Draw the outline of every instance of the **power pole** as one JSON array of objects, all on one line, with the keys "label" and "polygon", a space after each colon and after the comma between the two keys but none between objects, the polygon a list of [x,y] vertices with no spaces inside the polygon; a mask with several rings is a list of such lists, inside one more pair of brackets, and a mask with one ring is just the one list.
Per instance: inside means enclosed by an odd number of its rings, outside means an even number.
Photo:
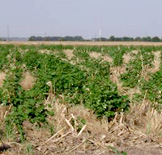
[{"label": "power pole", "polygon": [[99,29],[99,39],[101,42],[102,31],[101,26]]},{"label": "power pole", "polygon": [[10,34],[9,30],[9,26],[7,26],[7,41],[11,40],[10,39],[10,37],[9,32]]},{"label": "power pole", "polygon": [[100,21],[99,28],[99,41],[101,41],[102,33],[102,25]]}]

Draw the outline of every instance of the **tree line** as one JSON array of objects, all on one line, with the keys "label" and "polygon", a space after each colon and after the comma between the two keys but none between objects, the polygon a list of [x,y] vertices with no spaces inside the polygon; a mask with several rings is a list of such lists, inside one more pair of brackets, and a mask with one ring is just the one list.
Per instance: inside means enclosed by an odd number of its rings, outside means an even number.
[{"label": "tree line", "polygon": [[29,41],[84,41],[86,40],[82,38],[84,37],[78,36],[69,36],[61,37],[57,36],[49,37],[51,36],[46,37],[36,36],[31,36],[29,39]]},{"label": "tree line", "polygon": [[152,37],[148,36],[149,37],[134,37],[136,38],[130,37],[119,37],[111,36],[108,38],[100,37],[102,38],[99,38],[85,39],[81,36],[67,36],[63,37],[55,36],[51,37],[51,36],[44,37],[40,36],[31,36],[30,38],[29,36],[29,41],[132,41],[147,42],[162,42],[162,38],[157,37],[159,36]]},{"label": "tree line", "polygon": [[94,38],[91,40],[98,41],[132,41],[147,42],[162,42],[162,38],[156,37],[158,36],[153,37],[147,36],[149,37],[134,37],[136,38],[130,37],[119,37],[111,36],[108,38],[102,38],[104,37],[98,38]]},{"label": "tree line", "polygon": [[[40,36],[32,36],[28,38],[10,38],[10,41],[14,40],[15,41],[19,41],[23,40],[22,41],[26,40],[31,41],[131,41],[148,42],[162,42],[162,38],[161,38],[157,36],[153,37],[147,36],[149,37],[134,37],[136,38],[130,37],[119,37],[111,36],[108,38],[103,37],[99,38],[85,39],[81,36],[67,36],[63,37],[57,36],[48,36],[44,37]],[[0,38],[0,41],[6,41],[9,39],[2,37],[4,38]]]}]

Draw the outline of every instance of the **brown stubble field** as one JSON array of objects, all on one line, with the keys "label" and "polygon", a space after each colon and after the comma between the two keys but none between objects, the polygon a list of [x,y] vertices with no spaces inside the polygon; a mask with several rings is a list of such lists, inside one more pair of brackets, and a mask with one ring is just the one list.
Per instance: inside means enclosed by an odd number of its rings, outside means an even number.
[{"label": "brown stubble field", "polygon": [[19,41],[11,41],[7,42],[5,41],[1,41],[0,44],[5,44],[22,45],[42,45],[40,44],[49,45],[67,45],[80,46],[84,45],[85,46],[114,46],[118,45],[129,46],[162,46],[162,42],[114,42],[116,41],[112,42],[102,42],[84,41],[80,42],[76,41],[53,41],[55,42],[49,41],[21,41],[23,42]]}]

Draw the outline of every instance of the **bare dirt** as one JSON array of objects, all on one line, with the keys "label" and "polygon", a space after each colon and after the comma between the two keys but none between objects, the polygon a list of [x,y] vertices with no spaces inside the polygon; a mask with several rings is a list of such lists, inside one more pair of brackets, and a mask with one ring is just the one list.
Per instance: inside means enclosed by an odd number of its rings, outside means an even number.
[{"label": "bare dirt", "polygon": [[17,41],[13,41],[7,42],[1,41],[0,44],[7,44],[22,45],[39,45],[43,44],[48,45],[70,45],[79,46],[83,45],[92,46],[113,46],[117,45],[132,46],[132,45],[135,46],[162,46],[162,43],[160,42],[95,42],[91,41],[79,42],[75,41],[77,42],[71,41],[57,41],[59,42],[46,41],[40,42],[42,41],[38,41],[32,42],[34,41],[28,42],[30,41],[23,42],[25,41],[19,42],[20,41],[15,42]]},{"label": "bare dirt", "polygon": [[[81,105],[74,107],[69,107],[56,101],[52,103],[52,106],[55,110],[55,117],[49,117],[48,121],[56,127],[53,135],[52,136],[47,128],[38,128],[34,125],[27,122],[23,123],[26,135],[26,143],[10,142],[2,141],[12,147],[3,154],[7,155],[10,154],[14,155],[19,154],[27,154],[46,155],[50,154],[65,155],[92,155],[90,154],[99,155],[121,155],[125,152],[129,155],[158,155],[162,154],[162,143],[161,136],[157,135],[160,133],[162,126],[161,122],[162,120],[161,114],[151,108],[148,101],[143,102],[142,105],[137,105],[131,104],[131,109],[129,114],[116,114],[115,118],[110,123],[104,118],[100,120],[96,118],[92,111],[86,109]],[[86,119],[87,123],[82,126],[80,131],[77,130],[79,121],[77,120],[78,116],[82,118]],[[31,152],[27,152],[27,147],[32,146]],[[0,110],[5,111],[5,108]],[[5,116],[3,112],[3,119]]]},{"label": "bare dirt", "polygon": [[111,63],[113,62],[113,60],[110,56],[106,55],[103,56],[103,61],[105,61]]},{"label": "bare dirt", "polygon": [[155,51],[157,52],[153,52],[154,56],[154,60],[153,64],[154,68],[150,71],[153,73],[154,73],[158,71],[159,71],[161,62],[160,59],[161,55],[161,51]]},{"label": "bare dirt", "polygon": [[74,55],[73,52],[73,50],[68,49],[63,51],[66,55],[69,60],[71,60]]},{"label": "bare dirt", "polygon": [[89,54],[91,58],[100,59],[102,55],[101,54],[101,53],[96,52],[92,52]]},{"label": "bare dirt", "polygon": [[1,88],[5,79],[6,74],[4,72],[0,72],[0,86]]},{"label": "bare dirt", "polygon": [[131,53],[127,53],[123,55],[123,62],[124,64],[128,64],[133,58],[131,55]]},{"label": "bare dirt", "polygon": [[113,59],[108,55],[103,55],[100,53],[96,52],[92,52],[89,54],[91,58],[98,59],[102,59],[103,61],[112,63],[113,61]]},{"label": "bare dirt", "polygon": [[47,50],[39,50],[40,53],[44,53],[48,54],[52,52],[51,51],[46,49]]},{"label": "bare dirt", "polygon": [[26,72],[24,73],[23,74],[23,78],[20,84],[21,85],[23,89],[27,90],[31,89],[34,85],[35,79],[31,74],[32,73]]}]

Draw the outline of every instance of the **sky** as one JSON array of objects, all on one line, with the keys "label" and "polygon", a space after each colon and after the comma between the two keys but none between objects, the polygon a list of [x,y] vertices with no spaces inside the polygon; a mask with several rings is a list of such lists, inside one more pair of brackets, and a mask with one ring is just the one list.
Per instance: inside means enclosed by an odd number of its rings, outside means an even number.
[{"label": "sky", "polygon": [[33,35],[38,36],[82,36],[87,39],[97,37],[109,37],[112,35],[119,37],[127,36],[131,37],[142,36],[157,36],[162,37],[162,0],[0,0],[0,37],[7,37],[7,27],[9,27],[9,31],[10,37],[28,37]]}]

